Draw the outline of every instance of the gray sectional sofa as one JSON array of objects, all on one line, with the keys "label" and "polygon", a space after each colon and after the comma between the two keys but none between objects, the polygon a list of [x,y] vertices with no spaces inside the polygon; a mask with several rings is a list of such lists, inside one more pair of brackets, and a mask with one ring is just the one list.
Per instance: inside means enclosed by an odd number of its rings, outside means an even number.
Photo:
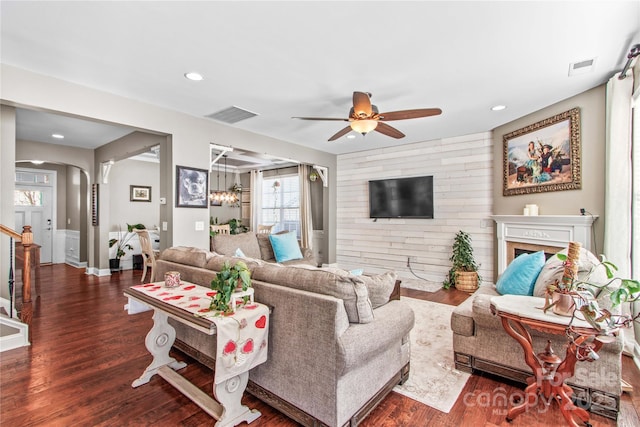
[{"label": "gray sectional sofa", "polygon": [[[375,276],[358,276],[336,269],[320,269],[311,265],[284,266],[259,259],[244,259],[251,271],[256,300],[271,307],[268,361],[251,370],[247,391],[305,426],[355,426],[399,383],[407,379],[409,368],[409,332],[414,324],[414,312],[403,302],[389,298],[400,287],[393,272]],[[207,286],[225,261],[235,262],[239,259],[193,248],[177,247],[163,251],[156,263],[156,277],[160,278],[168,271],[179,271],[183,280]],[[173,321],[177,334],[176,347],[209,367],[214,368],[215,339]]]}]

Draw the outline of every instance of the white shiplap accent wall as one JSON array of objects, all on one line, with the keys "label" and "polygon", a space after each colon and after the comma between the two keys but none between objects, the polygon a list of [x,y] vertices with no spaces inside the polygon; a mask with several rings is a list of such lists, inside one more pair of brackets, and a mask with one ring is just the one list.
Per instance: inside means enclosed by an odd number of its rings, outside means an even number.
[{"label": "white shiplap accent wall", "polygon": [[[486,283],[492,281],[495,232],[492,219],[492,172],[495,162],[492,155],[492,133],[482,133],[341,155],[337,156],[337,236],[336,261],[343,268],[363,268],[369,272],[380,272],[390,269],[395,269],[406,287],[433,290],[434,283],[441,283],[450,267],[451,246],[456,232],[463,230],[472,236],[475,260],[481,265],[480,274]],[[434,219],[370,219],[368,208],[368,181],[378,179],[434,175]],[[407,257],[415,257],[411,263],[414,273],[427,280],[416,279],[407,268]]]}]

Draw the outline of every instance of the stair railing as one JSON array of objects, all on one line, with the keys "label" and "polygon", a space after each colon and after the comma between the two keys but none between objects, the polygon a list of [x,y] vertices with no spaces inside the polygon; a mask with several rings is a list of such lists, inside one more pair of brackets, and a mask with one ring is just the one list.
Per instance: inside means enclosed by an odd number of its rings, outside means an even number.
[{"label": "stair railing", "polygon": [[[32,274],[31,276],[32,266],[31,247],[33,244],[33,233],[30,226],[24,226],[21,234],[10,228],[0,224],[0,232],[10,237],[10,263],[9,278],[10,304],[13,304],[14,283],[13,262],[13,256],[14,240],[22,243],[24,254],[24,262],[22,274],[23,289],[22,290],[22,303],[20,313],[20,320],[29,326],[29,341],[31,341],[31,330],[30,326],[33,315],[33,310],[31,294],[32,280]],[[10,310],[10,317],[13,317],[13,308],[11,305]]]}]

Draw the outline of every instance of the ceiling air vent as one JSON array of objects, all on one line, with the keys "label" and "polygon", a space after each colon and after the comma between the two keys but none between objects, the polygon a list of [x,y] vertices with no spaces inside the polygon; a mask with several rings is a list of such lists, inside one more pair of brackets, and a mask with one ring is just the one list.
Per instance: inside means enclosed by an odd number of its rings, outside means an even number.
[{"label": "ceiling air vent", "polygon": [[208,115],[204,117],[206,117],[226,123],[231,124],[247,119],[257,116],[258,114],[249,111],[235,106],[233,106]]},{"label": "ceiling air vent", "polygon": [[587,73],[593,71],[595,63],[595,58],[591,58],[593,59],[589,59],[573,63],[570,63],[569,67],[569,71],[568,75],[570,76]]}]

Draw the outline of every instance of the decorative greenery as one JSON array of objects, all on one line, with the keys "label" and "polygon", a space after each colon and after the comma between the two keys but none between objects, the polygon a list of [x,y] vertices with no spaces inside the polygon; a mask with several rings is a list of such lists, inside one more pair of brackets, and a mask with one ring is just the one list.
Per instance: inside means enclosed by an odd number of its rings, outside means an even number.
[{"label": "decorative greenery", "polygon": [[217,292],[212,298],[210,308],[227,313],[231,312],[231,307],[230,302],[232,293],[237,289],[239,284],[245,292],[251,285],[250,272],[247,266],[243,261],[238,261],[232,268],[229,261],[225,261],[222,270],[216,274],[216,278],[211,281],[211,288]]},{"label": "decorative greenery", "polygon": [[[640,313],[632,317],[628,315],[614,315],[607,309],[599,307],[596,297],[602,302],[603,297],[601,293],[606,292],[613,308],[623,303],[636,301],[640,299],[640,281],[616,277],[615,273],[618,269],[616,265],[603,258],[600,263],[592,266],[587,275],[582,279],[576,277],[567,286],[557,282],[547,286],[548,293],[557,291],[569,293],[573,296],[577,308],[576,312],[581,312],[585,320],[590,323],[593,328],[604,334],[621,327],[630,327],[632,323],[640,318]],[[606,272],[607,282],[603,284],[591,283],[591,275],[599,268],[604,268]],[[567,263],[567,255],[561,254],[554,255],[563,262]],[[545,306],[545,311],[554,305]]]},{"label": "decorative greenery", "polygon": [[[116,250],[115,259],[119,259],[126,254],[126,250],[131,250],[134,248],[128,243],[134,235],[133,230],[136,229],[144,229],[146,228],[143,224],[137,223],[139,224],[127,224],[127,232],[124,236],[119,239],[113,238],[109,240],[109,249],[116,245]],[[118,226],[119,232],[119,237],[123,234],[120,226]]]},{"label": "decorative greenery", "polygon": [[[450,260],[453,264],[446,277],[443,283],[443,288],[447,289],[455,285],[457,272],[477,272],[479,267],[474,258],[470,235],[461,230],[455,236]],[[480,275],[477,281],[481,281]]]},{"label": "decorative greenery", "polygon": [[239,234],[247,232],[250,229],[246,226],[242,225],[242,223],[241,219],[232,219],[228,221],[230,228],[230,234]]}]

